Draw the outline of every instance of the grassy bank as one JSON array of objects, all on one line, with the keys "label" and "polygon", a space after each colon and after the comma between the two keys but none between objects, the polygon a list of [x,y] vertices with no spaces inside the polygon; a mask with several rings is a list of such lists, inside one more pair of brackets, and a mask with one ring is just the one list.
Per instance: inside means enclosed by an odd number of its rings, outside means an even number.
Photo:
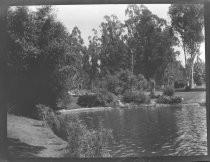
[{"label": "grassy bank", "polygon": [[43,122],[41,121],[23,117],[22,117],[9,114],[7,116],[7,131],[8,145],[8,149],[9,157],[54,157],[56,158],[61,157],[65,154],[68,143],[60,138],[54,134],[50,128],[44,126]]},{"label": "grassy bank", "polygon": [[110,157],[110,155],[105,148],[110,140],[112,140],[112,131],[108,129],[101,127],[97,129],[92,130],[92,129],[89,130],[85,124],[80,120],[76,114],[73,114],[67,117],[61,116],[50,108],[46,106],[42,105],[37,105],[38,115],[36,120],[20,116],[8,114],[7,128],[9,145],[9,155],[15,157],[67,157]]}]

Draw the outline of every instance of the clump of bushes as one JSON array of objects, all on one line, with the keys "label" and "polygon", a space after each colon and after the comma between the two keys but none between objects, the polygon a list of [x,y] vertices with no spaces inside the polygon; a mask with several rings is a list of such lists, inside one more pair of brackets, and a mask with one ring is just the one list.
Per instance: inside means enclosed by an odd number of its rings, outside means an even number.
[{"label": "clump of bushes", "polygon": [[140,90],[145,90],[147,87],[147,81],[144,76],[145,75],[139,74],[137,76],[132,73],[131,71],[127,70],[121,70],[113,74],[109,74],[105,77],[104,77],[102,81],[101,80],[98,86],[99,86],[104,89],[105,89],[110,92],[118,96],[119,95],[121,95],[127,91],[131,89]]},{"label": "clump of bushes", "polygon": [[79,106],[84,107],[91,107],[104,106],[108,106],[113,103],[116,99],[116,97],[113,93],[103,90],[104,91],[100,91],[95,94],[88,94],[81,96],[79,96],[77,103]]},{"label": "clump of bushes", "polygon": [[95,157],[110,157],[110,155],[106,149],[105,149],[110,141],[113,139],[112,132],[111,130],[100,127],[99,129],[93,130],[89,130],[85,124],[80,120],[79,119],[77,115],[64,116],[58,115],[50,108],[43,105],[36,105],[39,110],[39,117],[45,122],[47,126],[49,126],[56,135],[68,142],[68,146],[66,149],[65,157],[82,157],[86,158]]},{"label": "clump of bushes", "polygon": [[152,99],[156,99],[160,97],[161,95],[160,94],[156,95],[154,94],[150,94],[150,98]]},{"label": "clump of bushes", "polygon": [[168,96],[173,96],[175,92],[175,89],[171,86],[167,86],[163,91],[163,95]]},{"label": "clump of bushes", "polygon": [[182,97],[178,96],[160,96],[157,100],[156,102],[162,104],[178,104],[182,102]]},{"label": "clump of bushes", "polygon": [[86,95],[79,96],[78,101],[77,99],[77,104],[82,107],[88,107],[101,106],[102,104],[102,102],[101,104],[99,100],[98,100],[96,95],[94,94],[95,95],[89,94],[84,94]]},{"label": "clump of bushes", "polygon": [[191,88],[188,84],[185,88],[185,91],[190,91],[191,89]]},{"label": "clump of bushes", "polygon": [[181,82],[179,82],[175,81],[174,86],[174,88],[184,88],[185,87],[185,83]]},{"label": "clump of bushes", "polygon": [[149,103],[150,101],[150,97],[148,96],[143,92],[142,91],[136,92],[134,92],[128,91],[124,93],[123,96],[123,101],[126,103],[133,103],[131,102],[140,104],[143,103]]}]

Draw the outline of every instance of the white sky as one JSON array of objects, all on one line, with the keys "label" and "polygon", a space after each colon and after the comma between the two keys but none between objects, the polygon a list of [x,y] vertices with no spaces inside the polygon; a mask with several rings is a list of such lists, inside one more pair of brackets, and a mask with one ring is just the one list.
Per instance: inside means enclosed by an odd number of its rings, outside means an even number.
[{"label": "white sky", "polygon": [[[92,29],[95,28],[99,33],[99,27],[102,21],[104,21],[104,16],[107,15],[109,16],[113,14],[117,16],[122,22],[126,19],[125,14],[125,9],[127,8],[127,4],[110,4],[104,5],[100,4],[102,5],[59,5],[53,6],[55,9],[57,15],[57,19],[61,21],[66,27],[69,31],[70,32],[76,26],[80,29],[82,37],[83,38],[86,45],[88,44],[88,36],[94,35],[93,34]],[[169,23],[170,19],[167,13],[169,8],[170,4],[145,4],[146,7],[154,14],[155,14],[160,17],[166,19]],[[205,60],[205,43],[202,43],[200,50],[201,54],[201,58],[204,62]],[[183,54],[182,53],[178,60],[184,60]],[[183,53],[181,48],[179,48],[180,52]]]}]

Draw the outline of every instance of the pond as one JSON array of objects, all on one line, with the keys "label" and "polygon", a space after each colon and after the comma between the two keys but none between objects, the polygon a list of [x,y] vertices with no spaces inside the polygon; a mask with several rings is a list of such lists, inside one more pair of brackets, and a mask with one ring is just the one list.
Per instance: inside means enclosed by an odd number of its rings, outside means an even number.
[{"label": "pond", "polygon": [[88,127],[97,128],[100,122],[105,128],[113,129],[114,142],[110,143],[109,147],[107,148],[112,156],[113,157],[138,156],[182,156],[207,155],[207,138],[206,109],[205,107],[191,106],[185,106],[183,107],[179,107],[149,108],[118,109],[110,109],[112,110],[84,113],[79,114],[80,119],[84,120],[88,125]]}]

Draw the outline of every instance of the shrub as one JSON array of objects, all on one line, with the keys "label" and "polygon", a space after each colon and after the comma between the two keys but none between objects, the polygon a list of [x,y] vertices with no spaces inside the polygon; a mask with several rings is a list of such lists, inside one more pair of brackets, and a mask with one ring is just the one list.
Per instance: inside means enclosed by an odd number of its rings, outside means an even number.
[{"label": "shrub", "polygon": [[90,95],[86,94],[86,95],[79,96],[78,101],[77,99],[77,104],[82,107],[92,107],[96,105],[97,100],[97,96],[95,95]]},{"label": "shrub", "polygon": [[139,103],[149,103],[150,101],[150,97],[146,95],[145,94],[145,93],[141,91],[139,92],[132,92],[128,91],[124,93],[123,97],[123,101],[127,103],[131,103],[132,102],[141,104]]},{"label": "shrub", "polygon": [[185,83],[181,82],[175,81],[174,86],[174,88],[184,88],[185,87]]},{"label": "shrub", "polygon": [[200,73],[195,73],[193,77],[194,81],[197,86],[201,86],[202,84],[202,74]]},{"label": "shrub", "polygon": [[190,86],[186,86],[185,89],[185,91],[190,91],[191,89],[191,87]]},{"label": "shrub", "polygon": [[139,74],[137,77],[137,83],[138,81],[137,85],[137,89],[141,90],[145,90],[147,87],[147,81],[144,76],[145,75]]},{"label": "shrub", "polygon": [[77,103],[79,106],[84,107],[91,107],[104,106],[108,106],[114,102],[115,99],[116,101],[116,96],[112,93],[104,90],[102,91],[98,91],[96,94],[92,95],[87,94],[82,96],[79,96]]},{"label": "shrub", "polygon": [[178,96],[160,96],[157,100],[156,102],[158,103],[165,104],[178,104],[182,102],[182,97]]},{"label": "shrub", "polygon": [[163,95],[168,96],[173,96],[175,92],[174,88],[171,86],[167,86],[163,91]]},{"label": "shrub", "polygon": [[161,95],[160,94],[156,95],[154,94],[150,94],[151,99],[156,99],[160,97]]},{"label": "shrub", "polygon": [[[50,108],[44,105],[38,104],[40,105],[36,105],[37,111],[37,119],[45,121],[44,122],[45,126],[47,126],[51,128],[53,132],[59,136],[60,136],[59,132],[56,130],[60,130],[60,122],[57,116],[54,112],[53,109]],[[61,133],[65,136],[67,134],[63,133]]]},{"label": "shrub", "polygon": [[122,70],[117,74],[120,82],[120,86],[122,90],[121,89],[121,94],[125,93],[127,90],[131,89],[131,88],[136,86],[138,81],[137,80],[136,76],[134,75],[133,74],[131,71],[127,70]]},{"label": "shrub", "polygon": [[72,96],[70,95],[66,92],[62,94],[57,103],[58,108],[57,106],[56,108],[58,109],[59,108],[64,108],[72,102]]},{"label": "shrub", "polygon": [[117,96],[114,94],[105,90],[101,91],[100,90],[97,94],[97,99],[102,106],[109,106],[117,100]]},{"label": "shrub", "polygon": [[173,104],[177,104],[182,102],[182,97],[178,96],[175,96],[171,98],[171,103]]}]

